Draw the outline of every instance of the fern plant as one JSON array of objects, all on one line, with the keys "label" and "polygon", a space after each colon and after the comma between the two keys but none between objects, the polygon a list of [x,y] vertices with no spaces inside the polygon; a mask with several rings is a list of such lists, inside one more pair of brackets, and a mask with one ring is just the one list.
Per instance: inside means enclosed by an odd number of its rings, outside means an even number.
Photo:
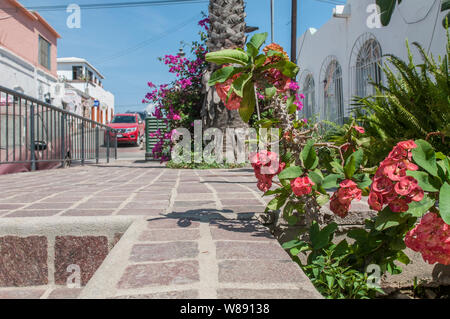
[{"label": "fern plant", "polygon": [[383,68],[386,80],[384,84],[371,83],[375,86],[376,94],[365,98],[354,98],[354,110],[357,121],[363,125],[366,130],[366,134],[372,138],[372,146],[367,150],[372,161],[377,162],[383,159],[397,142],[407,139],[427,139],[437,150],[446,154],[450,154],[450,90],[449,69],[450,37],[447,31],[447,45],[446,54],[436,60],[432,55],[428,55],[422,46],[416,42],[412,44],[419,50],[422,63],[414,64],[413,57],[410,47],[407,41],[408,61],[404,61],[393,55],[387,55],[387,62]]}]

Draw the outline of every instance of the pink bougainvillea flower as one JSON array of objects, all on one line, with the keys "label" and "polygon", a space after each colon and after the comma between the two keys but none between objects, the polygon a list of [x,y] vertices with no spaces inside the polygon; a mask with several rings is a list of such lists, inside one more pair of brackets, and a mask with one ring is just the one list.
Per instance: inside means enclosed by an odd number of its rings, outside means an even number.
[{"label": "pink bougainvillea flower", "polygon": [[291,81],[289,85],[289,88],[294,91],[296,91],[300,89],[300,87],[298,83],[293,81]]}]

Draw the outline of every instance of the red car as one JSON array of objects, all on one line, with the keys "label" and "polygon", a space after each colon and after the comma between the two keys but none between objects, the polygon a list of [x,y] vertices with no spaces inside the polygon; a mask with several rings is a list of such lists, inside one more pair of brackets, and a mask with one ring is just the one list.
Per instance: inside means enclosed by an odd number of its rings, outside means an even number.
[{"label": "red car", "polygon": [[137,146],[141,145],[144,141],[145,133],[145,123],[138,114],[116,114],[108,126],[116,130],[117,132],[117,143],[130,143]]}]

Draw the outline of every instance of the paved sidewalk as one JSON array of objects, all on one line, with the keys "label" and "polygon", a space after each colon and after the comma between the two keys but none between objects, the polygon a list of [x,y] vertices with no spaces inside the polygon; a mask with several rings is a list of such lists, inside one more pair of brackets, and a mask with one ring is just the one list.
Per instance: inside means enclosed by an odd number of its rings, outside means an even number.
[{"label": "paved sidewalk", "polygon": [[308,279],[265,228],[253,218],[256,213],[263,213],[266,203],[257,189],[255,179],[251,170],[171,170],[154,163],[118,161],[108,165],[77,167],[69,169],[0,176],[0,221],[42,217],[57,221],[61,218],[84,218],[102,217],[111,219],[126,216],[136,219],[107,256],[103,263],[83,290],[69,290],[58,287],[36,287],[29,290],[0,288],[0,298],[17,295],[29,296],[33,298],[61,297],[104,298],[321,298]]}]

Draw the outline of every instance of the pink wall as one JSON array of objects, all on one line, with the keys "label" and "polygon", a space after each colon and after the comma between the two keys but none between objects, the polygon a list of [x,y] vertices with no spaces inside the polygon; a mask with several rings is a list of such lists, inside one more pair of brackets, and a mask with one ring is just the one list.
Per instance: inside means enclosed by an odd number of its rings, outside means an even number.
[{"label": "pink wall", "polygon": [[[24,59],[35,66],[50,73],[57,78],[57,40],[60,36],[50,27],[48,27],[41,17],[37,14],[32,13],[23,8],[16,0],[0,0],[0,45],[6,48]],[[38,58],[39,46],[39,35],[51,43],[51,69],[49,70],[39,64]]]}]

